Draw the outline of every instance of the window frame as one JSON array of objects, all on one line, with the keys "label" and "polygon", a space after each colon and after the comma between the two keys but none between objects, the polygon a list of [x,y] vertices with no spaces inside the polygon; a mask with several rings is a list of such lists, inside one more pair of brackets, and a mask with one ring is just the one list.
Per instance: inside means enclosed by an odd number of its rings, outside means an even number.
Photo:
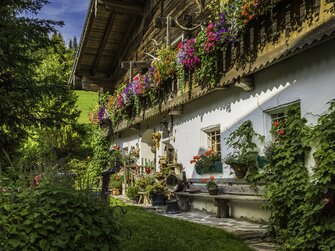
[{"label": "window frame", "polygon": [[[221,153],[222,146],[221,135],[221,131],[220,124],[218,124],[216,125],[210,126],[202,129],[203,135],[205,139],[204,140],[204,146],[206,149],[210,149],[209,148],[215,152],[217,152]],[[213,136],[214,138],[215,144],[216,146],[214,148],[216,149],[213,149]],[[217,139],[216,141],[216,137],[219,137],[218,141]],[[218,144],[219,146],[218,148],[217,146]],[[213,134],[214,132],[214,135]]]},{"label": "window frame", "polygon": [[[273,125],[274,121],[279,120],[284,120],[286,116],[286,112],[293,106],[298,104],[300,109],[301,109],[301,104],[300,99],[292,102],[291,102],[278,106],[268,109],[264,111],[265,119],[265,127],[266,131],[265,135],[267,135],[271,137],[273,139],[275,139],[277,135],[273,133],[272,132]],[[281,126],[281,128],[277,130],[285,130],[285,128],[282,128]],[[277,118],[276,116],[277,114]]]}]

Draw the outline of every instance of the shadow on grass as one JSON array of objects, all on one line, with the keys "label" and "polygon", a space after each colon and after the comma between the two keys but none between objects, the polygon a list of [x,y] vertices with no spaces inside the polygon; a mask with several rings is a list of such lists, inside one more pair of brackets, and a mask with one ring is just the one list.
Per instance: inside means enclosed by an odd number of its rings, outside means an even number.
[{"label": "shadow on grass", "polygon": [[207,251],[210,250],[245,251],[252,250],[238,238],[222,230],[198,224],[176,219],[169,218],[159,215],[150,213],[141,208],[130,206],[124,206],[128,212],[124,217],[124,227],[129,228],[132,234],[130,239],[122,241],[121,246],[122,250],[137,251],[145,250],[146,251],[169,251],[190,250],[194,251],[201,250]]}]

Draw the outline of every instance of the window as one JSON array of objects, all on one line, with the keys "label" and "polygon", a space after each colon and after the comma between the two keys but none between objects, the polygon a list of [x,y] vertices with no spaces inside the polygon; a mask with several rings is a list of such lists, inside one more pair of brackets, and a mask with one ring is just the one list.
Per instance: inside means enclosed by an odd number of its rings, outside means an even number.
[{"label": "window", "polygon": [[271,114],[272,123],[273,133],[279,135],[285,132],[285,128],[282,126],[285,121],[286,116],[285,113],[286,112],[281,112],[277,113]]},{"label": "window", "polygon": [[221,150],[221,140],[220,125],[213,125],[215,126],[210,126],[202,129],[203,135],[203,140],[204,140],[202,145],[206,148],[209,148],[215,152],[220,152]]},{"label": "window", "polygon": [[208,146],[215,152],[220,152],[221,150],[221,141],[220,130],[214,130],[216,131],[207,132],[208,138]]},{"label": "window", "polygon": [[285,134],[285,132],[284,123],[287,115],[287,111],[294,106],[299,106],[300,108],[300,101],[296,101],[296,102],[289,103],[279,107],[273,108],[271,109],[266,111],[266,113],[269,118],[268,120],[267,118],[267,131],[272,133],[272,136],[275,137],[276,135],[280,135]]}]

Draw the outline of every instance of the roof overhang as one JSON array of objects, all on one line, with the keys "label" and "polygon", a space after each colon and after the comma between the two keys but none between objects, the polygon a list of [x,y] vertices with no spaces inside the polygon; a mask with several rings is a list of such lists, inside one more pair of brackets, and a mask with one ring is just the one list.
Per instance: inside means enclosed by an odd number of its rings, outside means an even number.
[{"label": "roof overhang", "polygon": [[130,43],[133,38],[131,35],[134,29],[140,25],[144,12],[144,0],[129,0],[125,1],[109,0],[91,0],[87,14],[74,64],[71,75],[70,82],[75,83],[77,79],[84,79],[92,84],[109,89],[113,89],[113,78],[115,73],[115,69],[119,66],[121,60],[125,55],[126,45]]}]

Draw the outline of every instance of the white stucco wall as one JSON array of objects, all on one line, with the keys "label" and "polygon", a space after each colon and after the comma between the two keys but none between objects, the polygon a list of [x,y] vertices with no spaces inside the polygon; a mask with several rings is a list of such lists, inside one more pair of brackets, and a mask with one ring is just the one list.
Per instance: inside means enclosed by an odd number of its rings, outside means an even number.
[{"label": "white stucco wall", "polygon": [[[221,132],[222,155],[224,156],[227,152],[224,139],[244,121],[250,119],[256,132],[270,137],[269,131],[270,127],[269,116],[263,111],[295,101],[300,100],[302,116],[306,117],[309,123],[315,123],[318,117],[315,115],[323,113],[328,107],[327,102],[335,98],[335,52],[334,47],[335,41],[333,40],[327,42],[266,69],[255,74],[255,89],[250,92],[245,92],[238,88],[233,87],[228,90],[218,91],[188,104],[184,106],[184,115],[179,117],[175,117],[175,141],[173,144],[178,152],[178,161],[184,165],[188,178],[195,178],[200,176],[194,172],[194,165],[190,164],[191,159],[200,152],[206,150],[201,129],[214,125],[219,124]],[[224,165],[224,170],[222,175],[215,175],[218,177],[230,177],[230,168]]]},{"label": "white stucco wall", "polygon": [[[246,92],[234,86],[227,90],[217,91],[183,106],[183,115],[174,117],[174,127],[170,142],[177,151],[178,162],[183,164],[188,178],[197,178],[202,176],[195,173],[194,165],[189,163],[193,156],[207,150],[207,142],[202,129],[216,125],[220,125],[222,152],[223,157],[227,154],[228,150],[225,144],[225,138],[241,124],[246,120],[251,120],[255,131],[270,138],[269,131],[271,127],[270,117],[265,111],[295,101],[300,101],[302,115],[311,123],[316,123],[318,114],[322,114],[328,107],[326,103],[335,98],[335,60],[334,39],[324,43],[261,71],[254,74],[255,84],[254,91]],[[118,141],[121,147],[136,145],[141,142],[141,136],[148,128],[159,131],[161,116],[141,124],[141,131],[126,134],[122,133]],[[230,168],[224,165],[223,174],[214,174],[218,178],[225,178],[232,177]],[[163,153],[164,143],[156,154],[158,160]],[[208,174],[203,176],[208,178]]]}]

